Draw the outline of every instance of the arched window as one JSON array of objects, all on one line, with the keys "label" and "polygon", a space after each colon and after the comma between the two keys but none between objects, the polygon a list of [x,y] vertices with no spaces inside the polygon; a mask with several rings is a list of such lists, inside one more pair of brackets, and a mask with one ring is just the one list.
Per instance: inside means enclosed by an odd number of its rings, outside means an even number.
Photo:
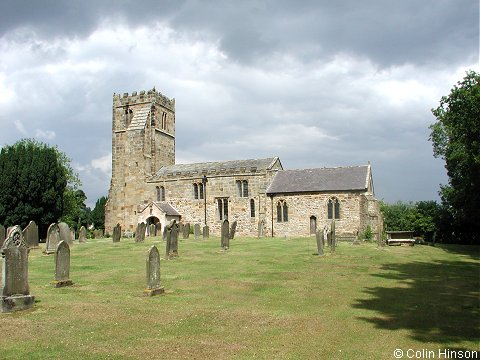
[{"label": "arched window", "polygon": [[198,183],[199,193],[199,199],[204,199],[204,190],[203,185],[201,182],[199,185]]},{"label": "arched window", "polygon": [[256,200],[252,199],[250,201],[250,217],[254,218],[255,216],[255,201]]},{"label": "arched window", "polygon": [[248,197],[248,183],[245,179],[242,183],[242,196],[244,197]]},{"label": "arched window", "polygon": [[240,180],[236,180],[237,196],[242,197],[242,182]]},{"label": "arched window", "polygon": [[198,185],[194,183],[193,186],[194,195],[194,199],[198,199]]},{"label": "arched window", "polygon": [[160,191],[160,200],[158,201],[165,201],[165,188],[162,186],[161,185],[159,189]]},{"label": "arched window", "polygon": [[156,199],[157,201],[161,201],[161,191],[159,186],[157,186],[156,189]]},{"label": "arched window", "polygon": [[222,199],[217,199],[218,213],[218,217],[220,221],[227,219],[228,219],[228,198],[220,198]]},{"label": "arched window", "polygon": [[337,198],[332,198],[328,200],[327,207],[327,218],[330,219],[339,219],[340,217],[340,204]]},{"label": "arched window", "polygon": [[286,202],[287,201],[281,200],[277,202],[277,222],[287,222],[288,220],[288,206]]}]

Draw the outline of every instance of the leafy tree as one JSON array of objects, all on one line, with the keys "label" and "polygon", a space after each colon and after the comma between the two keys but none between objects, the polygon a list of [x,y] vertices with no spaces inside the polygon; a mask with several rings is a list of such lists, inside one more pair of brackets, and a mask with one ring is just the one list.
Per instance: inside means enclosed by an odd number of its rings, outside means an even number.
[{"label": "leafy tree", "polygon": [[41,231],[49,224],[58,220],[63,212],[63,202],[64,192],[68,183],[68,177],[67,170],[59,157],[59,153],[57,149],[31,139],[25,139],[3,148],[0,153],[0,223],[9,226],[15,225],[26,226],[30,220],[34,220],[39,226]]},{"label": "leafy tree", "polygon": [[83,190],[79,189],[69,189],[67,188],[64,193],[63,205],[64,205],[63,215],[61,220],[67,223],[70,227],[74,227],[78,231],[82,225],[86,227],[91,223],[91,210],[84,204],[87,198]]},{"label": "leafy tree", "polygon": [[430,126],[431,132],[430,139],[433,144],[434,156],[444,159],[450,184],[441,186],[439,193],[444,207],[449,212],[452,222],[447,232],[454,235],[453,241],[457,241],[465,243],[480,243],[480,237],[480,110],[480,74],[470,70],[464,79],[455,85],[448,96],[442,96],[439,107],[431,110],[438,121]]},{"label": "leafy tree", "polygon": [[97,200],[94,208],[92,212],[92,220],[93,224],[96,229],[103,229],[104,231],[105,211],[105,205],[107,201],[107,197],[103,196]]}]

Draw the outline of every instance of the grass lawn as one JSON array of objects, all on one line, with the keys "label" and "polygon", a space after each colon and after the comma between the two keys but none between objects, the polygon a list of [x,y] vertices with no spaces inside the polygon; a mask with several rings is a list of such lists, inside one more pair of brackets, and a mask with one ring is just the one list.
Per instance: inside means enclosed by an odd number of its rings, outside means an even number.
[{"label": "grass lawn", "polygon": [[479,246],[426,246],[377,248],[374,244],[353,245],[341,242],[333,256],[326,247],[326,257],[315,256],[315,238],[272,239],[238,238],[231,241],[228,252],[220,251],[220,238],[214,237],[208,240],[179,240],[179,259],[161,261],[161,280],[166,293],[155,297],[143,297],[146,285],[145,258],[149,246],[156,244],[162,256],[166,248],[160,238],[146,238],[145,243],[135,244],[132,238],[114,244],[111,239],[90,240],[85,244],[76,244],[71,247],[71,278],[75,286],[53,289],[54,257],[42,255],[41,250],[31,250],[29,258],[29,284],[36,301],[34,309],[10,314],[0,314],[0,359],[253,359],[394,359],[394,349],[408,350],[432,350],[437,358],[439,348],[454,351],[477,351],[480,359]]}]

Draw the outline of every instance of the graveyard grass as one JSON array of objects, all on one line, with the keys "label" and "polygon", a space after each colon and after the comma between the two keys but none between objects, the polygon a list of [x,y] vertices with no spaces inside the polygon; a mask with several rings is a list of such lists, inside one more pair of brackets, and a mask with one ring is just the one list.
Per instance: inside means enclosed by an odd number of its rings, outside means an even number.
[{"label": "graveyard grass", "polygon": [[[394,349],[432,350],[445,349],[460,351],[479,350],[479,247],[451,246],[378,247],[368,243],[357,246],[341,242],[332,256],[326,246],[324,258],[316,256],[315,238],[237,238],[230,241],[230,250],[222,252],[218,236],[205,240],[179,240],[179,258],[164,261],[165,244],[160,237],[146,238],[143,244],[124,238],[117,244],[106,238],[71,246],[71,287],[53,289],[54,257],[42,255],[42,250],[31,250],[29,258],[29,284],[36,301],[34,309],[10,314],[0,314],[0,358],[6,359],[252,359],[393,359]],[[166,294],[152,297],[142,296],[146,285],[145,259],[148,248],[155,243],[161,255],[161,281]]]}]

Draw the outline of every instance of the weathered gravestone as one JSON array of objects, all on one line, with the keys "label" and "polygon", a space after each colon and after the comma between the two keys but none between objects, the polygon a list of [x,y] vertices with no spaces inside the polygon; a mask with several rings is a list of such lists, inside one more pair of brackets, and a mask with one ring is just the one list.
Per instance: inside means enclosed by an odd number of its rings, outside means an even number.
[{"label": "weathered gravestone", "polygon": [[63,222],[58,223],[58,225],[60,233],[60,241],[64,241],[71,245],[73,244],[73,240],[71,239],[70,230],[69,226],[65,223]]},{"label": "weathered gravestone", "polygon": [[6,237],[6,230],[4,226],[2,225],[0,225],[0,248],[2,247]]},{"label": "weathered gravestone", "polygon": [[190,230],[190,223],[186,223],[185,225],[184,223],[183,232],[183,239],[187,239],[189,238]]},{"label": "weathered gravestone", "polygon": [[155,224],[155,233],[156,235],[154,236],[157,236],[161,234],[162,230],[162,226],[160,222],[159,222]]},{"label": "weathered gravestone", "polygon": [[179,231],[179,233],[183,234],[182,235],[182,239],[183,237],[184,231],[184,227],[185,227],[183,223],[181,222],[177,224]]},{"label": "weathered gravestone", "polygon": [[316,235],[317,250],[317,254],[320,256],[322,256],[324,255],[323,244],[324,246],[324,241],[323,237],[324,233],[323,230],[317,230]]},{"label": "weathered gravestone", "polygon": [[56,288],[61,287],[69,286],[73,284],[69,277],[70,271],[70,248],[67,242],[62,240],[58,245],[55,254],[55,270],[54,281],[51,282]]},{"label": "weathered gravestone", "polygon": [[229,234],[229,239],[234,239],[234,238],[236,231],[237,225],[237,221],[235,220],[231,225],[230,231]]},{"label": "weathered gravestone", "polygon": [[113,232],[112,237],[113,242],[120,242],[121,234],[121,227],[119,223],[117,223],[117,225],[113,228]]},{"label": "weathered gravestone", "polygon": [[329,234],[328,227],[326,224],[323,229],[323,243],[324,247],[326,242],[328,246],[329,244]]},{"label": "weathered gravestone", "polygon": [[225,250],[227,250],[229,247],[229,222],[226,218],[222,223],[221,230],[221,247]]},{"label": "weathered gravestone", "polygon": [[1,312],[12,312],[27,309],[33,307],[34,303],[34,296],[30,295],[30,291],[28,281],[28,256],[29,250],[24,240],[22,230],[19,225],[12,228],[12,229],[0,250],[2,266],[2,284],[0,298],[0,302]]},{"label": "weathered gravestone", "polygon": [[135,242],[144,242],[145,237],[146,225],[144,222],[140,222],[142,223],[137,224],[137,226],[135,234]]},{"label": "weathered gravestone", "polygon": [[201,235],[201,231],[200,224],[198,224],[198,223],[194,225],[194,237],[195,239],[199,239]]},{"label": "weathered gravestone", "polygon": [[209,227],[206,225],[205,225],[202,230],[203,239],[209,239]]},{"label": "weathered gravestone", "polygon": [[39,245],[39,236],[38,227],[34,221],[30,221],[26,228],[23,231],[23,236],[25,240],[27,247],[32,248],[37,248]]},{"label": "weathered gravestone", "polygon": [[83,226],[82,225],[79,231],[79,235],[78,237],[79,243],[85,243],[87,238],[87,235],[86,228]]},{"label": "weathered gravestone", "polygon": [[150,224],[148,227],[148,233],[150,237],[155,237],[157,234],[156,229],[157,229],[155,224]]},{"label": "weathered gravestone", "polygon": [[75,230],[72,228],[70,228],[70,238],[72,242],[75,240]]},{"label": "weathered gravestone", "polygon": [[165,258],[167,259],[175,257],[178,257],[178,235],[179,233],[178,228],[179,228],[175,220],[171,220],[171,222],[165,227],[166,239],[166,249]]},{"label": "weathered gravestone", "polygon": [[146,257],[146,271],[147,287],[143,292],[145,296],[152,296],[164,293],[164,289],[161,285],[160,278],[160,258],[158,250],[155,245],[152,245],[148,251]]},{"label": "weathered gravestone", "polygon": [[49,226],[47,232],[46,247],[43,253],[47,255],[56,253],[55,252],[57,247],[61,240],[60,237],[60,230],[58,226],[58,224],[54,223]]},{"label": "weathered gravestone", "polygon": [[165,241],[167,240],[167,226],[165,226],[163,231],[162,234],[162,240]]},{"label": "weathered gravestone", "polygon": [[336,237],[335,224],[335,220],[333,220],[331,224],[331,253],[335,253],[336,245]]},{"label": "weathered gravestone", "polygon": [[265,222],[264,220],[260,220],[258,223],[258,229],[257,236],[258,238],[263,237],[264,237],[265,231]]}]

